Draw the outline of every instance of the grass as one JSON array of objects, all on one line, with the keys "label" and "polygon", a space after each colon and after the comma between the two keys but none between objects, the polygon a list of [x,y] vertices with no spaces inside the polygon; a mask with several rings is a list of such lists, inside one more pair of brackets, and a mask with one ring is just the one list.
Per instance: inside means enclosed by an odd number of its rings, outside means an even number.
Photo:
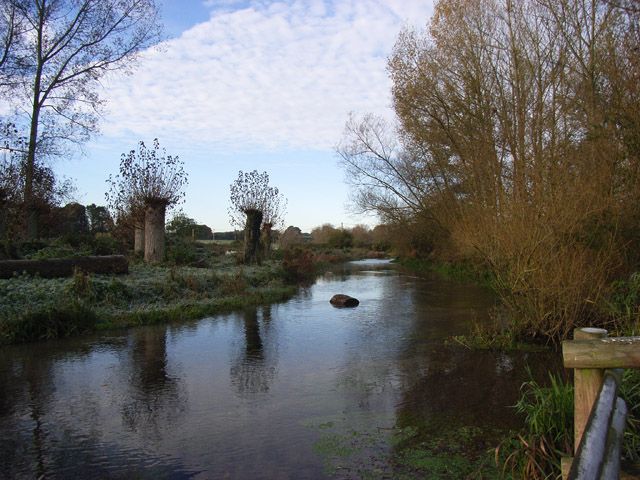
[{"label": "grass", "polygon": [[[347,251],[298,249],[274,253],[275,260],[265,261],[259,266],[239,266],[235,255],[226,255],[229,247],[241,247],[236,241],[191,241],[187,239],[169,238],[167,244],[167,262],[162,266],[153,266],[132,262],[128,276],[88,275],[78,271],[72,278],[44,279],[38,277],[20,276],[0,281],[0,344],[17,343],[70,336],[90,331],[193,319],[241,308],[245,306],[284,301],[293,295],[299,283],[312,281],[319,268],[326,264],[348,260],[364,253],[356,249]],[[40,243],[31,246],[28,255],[36,258],[77,254],[95,246],[96,241],[73,244],[66,239],[57,239],[48,244]]]},{"label": "grass", "polygon": [[496,450],[496,461],[503,466],[503,471],[508,472],[516,478],[523,478],[540,480],[556,478],[560,473],[561,456],[571,456],[573,444],[573,388],[571,384],[566,383],[558,376],[549,373],[549,385],[542,385],[531,379],[522,385],[522,394],[514,409],[524,417],[525,429],[504,440]]},{"label": "grass", "polygon": [[493,289],[495,280],[490,270],[482,266],[469,261],[449,262],[415,258],[402,258],[397,263],[402,267],[415,273],[435,273],[446,279],[461,282],[470,282]]},{"label": "grass", "polygon": [[640,370],[636,369],[626,369],[623,376],[619,394],[625,401],[629,411],[624,435],[623,446],[623,458],[630,462],[638,464],[640,461]]},{"label": "grass", "polygon": [[0,281],[0,344],[17,343],[70,336],[91,331],[194,319],[242,308],[247,305],[267,304],[286,300],[295,293],[297,287],[284,283],[279,263],[265,262],[262,266],[248,267],[237,266],[231,257],[221,257],[214,268],[201,268],[131,264],[129,276],[89,275],[78,271],[72,278],[44,279],[38,277],[20,276]]}]

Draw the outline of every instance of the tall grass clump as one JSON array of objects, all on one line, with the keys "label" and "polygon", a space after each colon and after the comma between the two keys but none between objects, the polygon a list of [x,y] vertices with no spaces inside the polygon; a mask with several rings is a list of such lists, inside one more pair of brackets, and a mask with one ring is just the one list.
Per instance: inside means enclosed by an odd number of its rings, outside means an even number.
[{"label": "tall grass clump", "polygon": [[604,308],[605,314],[612,318],[611,325],[615,336],[631,336],[638,335],[640,331],[640,272],[634,272],[626,279],[621,279],[612,283],[611,287],[611,291]]},{"label": "tall grass clump", "polygon": [[544,386],[532,379],[524,383],[521,388],[521,397],[514,407],[519,414],[523,416],[525,425],[524,431],[509,439],[496,449],[496,461],[501,464],[505,473],[509,471],[515,478],[540,479],[556,478],[560,471],[561,456],[571,455],[573,442],[573,387],[558,376],[549,373],[549,386]]}]

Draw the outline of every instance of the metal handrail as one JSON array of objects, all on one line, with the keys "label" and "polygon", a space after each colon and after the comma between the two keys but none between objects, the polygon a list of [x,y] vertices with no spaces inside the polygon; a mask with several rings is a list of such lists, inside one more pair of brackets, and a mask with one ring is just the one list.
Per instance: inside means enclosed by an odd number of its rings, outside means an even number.
[{"label": "metal handrail", "polygon": [[615,371],[607,370],[604,375],[604,380],[597,399],[594,405],[568,476],[568,480],[577,480],[618,479],[620,472],[620,454],[627,414],[626,403],[617,394],[621,378],[621,371]]},{"label": "metal handrail", "polygon": [[618,479],[620,474],[620,454],[627,414],[627,407],[623,399],[619,398],[617,394],[621,381],[623,368],[640,368],[640,337],[624,337],[608,338],[606,330],[594,328],[584,328],[574,330],[574,341],[563,341],[563,356],[565,368],[574,368],[574,424],[575,458],[562,458],[562,475],[564,479],[578,480]]}]

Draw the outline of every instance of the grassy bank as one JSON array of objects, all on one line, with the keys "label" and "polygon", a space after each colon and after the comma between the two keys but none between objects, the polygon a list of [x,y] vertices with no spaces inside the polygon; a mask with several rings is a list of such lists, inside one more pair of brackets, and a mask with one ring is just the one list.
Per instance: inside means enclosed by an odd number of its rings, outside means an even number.
[{"label": "grassy bank", "polygon": [[[367,249],[344,249],[306,246],[273,252],[273,260],[265,261],[259,266],[240,266],[235,255],[226,254],[228,248],[239,250],[240,244],[221,245],[175,239],[169,242],[166,265],[150,266],[133,261],[128,275],[89,275],[78,271],[72,278],[47,279],[23,275],[0,281],[0,345],[66,337],[99,330],[188,320],[238,309],[248,305],[256,305],[285,301],[295,293],[298,284],[311,282],[323,268],[331,264],[372,256]],[[56,245],[42,247],[34,255],[48,258],[62,252]],[[61,253],[75,252],[70,246]]]},{"label": "grassy bank", "polygon": [[98,330],[193,319],[242,308],[247,305],[256,305],[284,301],[295,293],[296,287],[285,282],[280,262],[266,262],[262,266],[249,268],[236,265],[234,259],[221,257],[215,266],[207,268],[132,265],[128,275],[90,275],[78,272],[73,278],[51,279],[23,276],[0,281],[0,344],[16,343],[66,337]]},{"label": "grassy bank", "polygon": [[461,282],[468,282],[473,283],[490,288],[494,288],[494,278],[490,270],[481,267],[469,261],[451,262],[439,262],[427,259],[413,258],[401,258],[396,261],[402,268],[417,274],[427,274],[434,273],[446,279]]}]

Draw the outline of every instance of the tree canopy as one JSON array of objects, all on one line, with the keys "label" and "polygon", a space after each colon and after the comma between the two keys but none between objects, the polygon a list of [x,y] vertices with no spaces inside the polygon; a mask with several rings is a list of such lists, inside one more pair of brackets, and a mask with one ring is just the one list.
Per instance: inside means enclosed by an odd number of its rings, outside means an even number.
[{"label": "tree canopy", "polygon": [[116,212],[141,211],[146,203],[161,203],[168,207],[179,204],[184,198],[184,188],[188,181],[183,162],[176,156],[167,155],[165,150],[161,149],[158,139],[154,139],[152,148],[148,148],[143,141],[139,142],[138,149],[122,154],[121,158],[119,174],[108,179],[109,189],[106,196],[110,208]]},{"label": "tree canopy", "polygon": [[556,338],[566,335],[576,325],[599,314],[595,309],[614,273],[638,267],[637,208],[640,192],[640,110],[640,64],[637,49],[640,39],[637,2],[599,0],[591,2],[575,0],[439,0],[435,5],[433,18],[424,32],[406,29],[399,36],[388,64],[397,123],[391,125],[371,115],[349,119],[339,151],[357,209],[378,213],[382,220],[405,227],[405,237],[415,236],[414,246],[431,244],[424,253],[470,257],[492,269],[500,294],[527,331]]},{"label": "tree canopy", "polygon": [[274,226],[282,221],[286,204],[286,200],[277,187],[273,187],[269,186],[269,176],[267,171],[260,173],[256,170],[248,172],[239,171],[238,178],[230,185],[230,199],[231,205],[229,209],[230,220],[232,225],[242,228],[245,226],[247,212],[252,211],[258,211],[262,213],[262,222],[269,223]]},{"label": "tree canopy", "polygon": [[26,138],[24,184],[24,197],[28,215],[28,234],[33,237],[37,234],[37,223],[34,207],[34,179],[37,166],[43,165],[47,156],[64,154],[67,143],[81,143],[97,130],[98,115],[102,104],[99,93],[101,77],[107,72],[130,67],[139,52],[158,41],[160,37],[158,8],[154,0],[0,0],[0,7],[0,92],[15,109],[11,119]]}]

